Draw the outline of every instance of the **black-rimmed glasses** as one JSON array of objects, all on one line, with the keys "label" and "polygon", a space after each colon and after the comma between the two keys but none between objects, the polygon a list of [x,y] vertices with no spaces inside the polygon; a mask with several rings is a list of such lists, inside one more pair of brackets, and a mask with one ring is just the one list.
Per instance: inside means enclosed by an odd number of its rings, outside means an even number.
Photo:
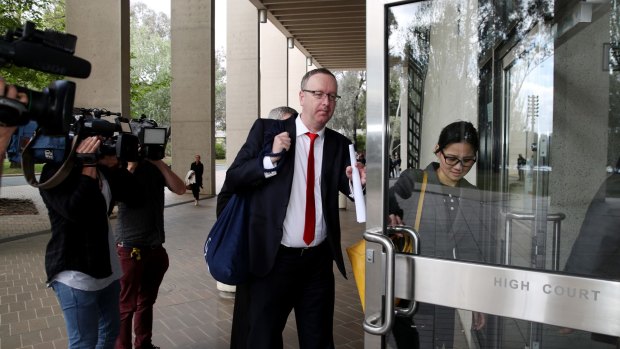
[{"label": "black-rimmed glasses", "polygon": [[315,98],[320,100],[325,96],[327,96],[329,101],[335,102],[336,101],[341,98],[341,96],[334,94],[328,94],[321,91],[311,90],[305,90],[304,88],[303,92],[306,92],[312,94]]},{"label": "black-rimmed glasses", "polygon": [[476,157],[472,157],[460,159],[460,158],[453,156],[446,155],[443,151],[440,151],[447,165],[452,166],[456,166],[459,162],[464,167],[471,167],[477,161]]}]

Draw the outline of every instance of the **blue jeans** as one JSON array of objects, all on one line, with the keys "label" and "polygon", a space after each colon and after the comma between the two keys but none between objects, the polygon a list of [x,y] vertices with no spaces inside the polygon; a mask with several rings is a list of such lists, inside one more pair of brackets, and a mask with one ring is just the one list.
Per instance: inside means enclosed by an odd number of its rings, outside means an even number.
[{"label": "blue jeans", "polygon": [[119,302],[120,284],[118,279],[105,288],[97,291],[84,291],[70,287],[54,280],[51,285],[57,296],[64,315],[69,343],[69,349],[113,349],[119,332],[120,322]]}]

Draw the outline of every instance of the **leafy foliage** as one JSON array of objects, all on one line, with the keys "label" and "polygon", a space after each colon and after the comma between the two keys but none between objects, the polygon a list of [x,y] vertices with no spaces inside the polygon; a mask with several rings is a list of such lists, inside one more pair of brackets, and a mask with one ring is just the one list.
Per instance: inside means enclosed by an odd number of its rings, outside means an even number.
[{"label": "leafy foliage", "polygon": [[131,5],[130,18],[131,36],[130,40],[131,52],[131,71],[130,75],[131,87],[131,110],[132,118],[138,118],[143,114],[154,120],[161,126],[166,126],[170,124],[170,110],[171,64],[170,25],[170,20],[166,14],[155,12],[142,3],[136,3]]},{"label": "leafy foliage", "polygon": [[216,130],[226,131],[226,76],[225,59],[226,61],[225,53],[220,50],[217,50],[215,60],[215,126]]},{"label": "leafy foliage", "polygon": [[225,144],[218,142],[216,142],[215,147],[215,149],[216,159],[221,160],[221,159],[225,159],[226,155],[226,153]]},{"label": "leafy foliage", "polygon": [[[171,69],[170,20],[166,14],[155,12],[142,3],[136,3],[131,6],[131,110],[132,118],[137,118],[144,114],[155,121],[160,125],[170,125],[171,115],[171,84],[172,80]],[[217,50],[215,62],[215,124],[217,130],[226,130],[226,112],[225,108],[226,86],[225,53]]]},{"label": "leafy foliage", "polygon": [[355,140],[356,145],[356,149],[359,153],[366,150],[360,147],[361,144],[357,144],[358,136],[358,132],[366,128],[366,71],[342,71],[340,72],[334,72],[338,82],[339,90],[339,94],[342,98],[337,102],[336,109],[330,123],[330,127],[340,132],[350,139]]}]

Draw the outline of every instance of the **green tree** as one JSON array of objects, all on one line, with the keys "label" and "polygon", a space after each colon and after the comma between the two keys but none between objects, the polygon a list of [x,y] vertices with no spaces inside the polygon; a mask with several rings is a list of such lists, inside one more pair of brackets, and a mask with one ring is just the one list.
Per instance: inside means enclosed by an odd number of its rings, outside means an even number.
[{"label": "green tree", "polygon": [[131,36],[130,40],[131,52],[131,72],[130,76],[131,84],[131,118],[138,118],[143,114],[154,120],[161,126],[166,126],[170,124],[170,113],[171,59],[170,32],[170,20],[166,14],[155,12],[142,3],[136,3],[131,6],[130,16]]},{"label": "green tree", "polygon": [[330,122],[330,127],[339,131],[356,143],[356,150],[359,152],[366,150],[358,146],[357,142],[360,136],[365,139],[365,135],[359,135],[358,132],[366,128],[366,71],[342,71],[335,73],[338,83],[340,99],[337,103],[333,118]]},{"label": "green tree", "polygon": [[226,74],[225,61],[226,59],[224,51],[217,50],[215,60],[215,126],[216,130],[225,131],[226,129]]}]

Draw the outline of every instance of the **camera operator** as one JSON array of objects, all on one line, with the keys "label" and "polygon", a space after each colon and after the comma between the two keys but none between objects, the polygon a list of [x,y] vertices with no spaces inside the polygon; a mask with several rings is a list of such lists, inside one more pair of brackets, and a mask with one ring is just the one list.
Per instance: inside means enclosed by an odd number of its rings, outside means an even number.
[{"label": "camera operator", "polygon": [[[7,85],[2,77],[0,77],[0,97],[3,97],[16,100],[26,105],[28,102],[28,98],[26,94],[21,92],[18,92],[15,86],[11,85]],[[0,126],[0,165],[1,165],[4,160],[8,145],[10,141],[12,134],[16,131],[17,126]],[[10,113],[17,113],[17,111],[13,110],[9,107],[1,106],[0,109],[0,113],[4,115]],[[0,175],[2,174],[2,166],[0,166]]]},{"label": "camera operator", "polygon": [[[64,180],[58,185],[50,189],[40,189],[40,193],[47,208],[51,224],[52,235],[46,248],[45,265],[48,285],[53,288],[64,314],[70,348],[113,348],[119,329],[119,298],[121,269],[118,257],[114,248],[114,239],[108,216],[114,201],[122,201],[129,205],[143,205],[144,188],[136,178],[128,171],[119,167],[116,155],[98,155],[102,141],[102,136],[90,136],[81,141],[76,149],[78,162]],[[54,175],[61,165],[48,162],[43,168],[41,175],[42,182]]]},{"label": "camera operator", "polygon": [[153,307],[157,297],[158,290],[169,265],[168,255],[163,245],[165,241],[164,224],[164,204],[165,198],[164,187],[168,187],[173,192],[181,196],[186,191],[184,181],[180,178],[161,160],[142,159],[138,162],[128,162],[128,169],[146,186],[145,197],[145,205],[141,207],[134,207],[121,203],[119,207],[117,223],[115,230],[118,255],[120,258],[122,269],[120,304],[121,322],[120,333],[117,339],[115,349],[132,348],[132,318],[135,336],[134,343],[134,348],[157,348],[152,343]]}]

